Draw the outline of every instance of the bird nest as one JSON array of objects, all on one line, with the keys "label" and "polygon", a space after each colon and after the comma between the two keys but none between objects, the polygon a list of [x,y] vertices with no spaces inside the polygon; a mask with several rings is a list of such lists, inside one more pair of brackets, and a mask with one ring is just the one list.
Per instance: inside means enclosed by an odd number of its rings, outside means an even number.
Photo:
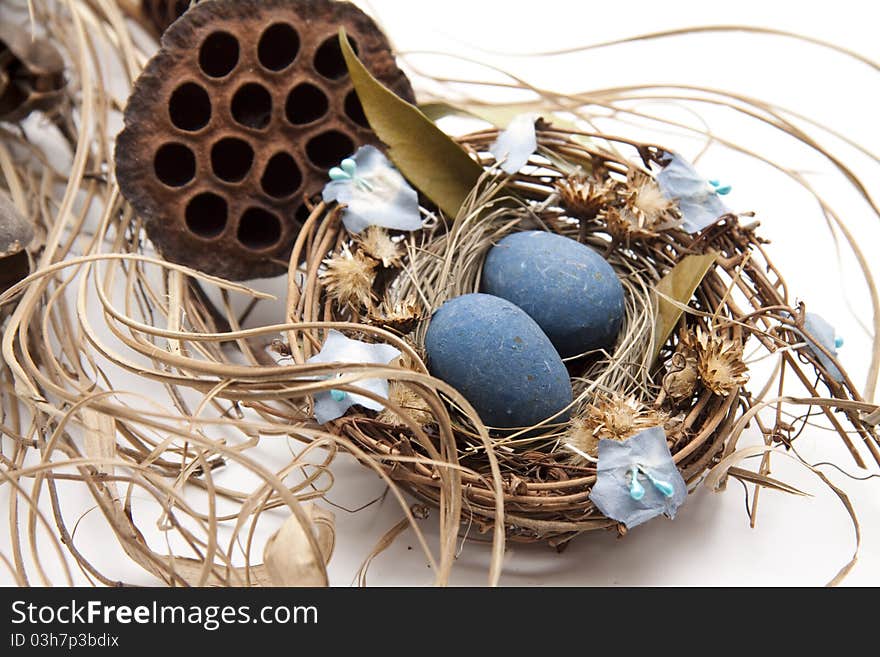
[{"label": "bird nest", "polygon": [[[439,217],[427,210],[426,229],[400,237],[378,228],[352,238],[341,225],[341,208],[322,204],[314,209],[294,248],[292,262],[304,262],[297,277],[290,277],[289,320],[301,325],[284,348],[300,363],[316,352],[328,328],[339,328],[355,339],[395,344],[404,355],[387,367],[341,366],[332,380],[316,384],[315,390],[348,390],[367,375],[388,378],[390,395],[379,413],[355,406],[328,426],[364,451],[358,457],[372,466],[379,463],[390,478],[420,500],[457,514],[463,524],[482,533],[502,525],[509,541],[547,541],[558,548],[580,533],[603,528],[626,533],[626,526],[603,515],[590,498],[597,479],[597,444],[600,439],[622,440],[648,427],[663,426],[676,467],[691,490],[734,450],[743,426],[770,402],[758,379],[749,380],[749,364],[770,353],[803,385],[812,403],[825,399],[821,407],[858,462],[862,462],[851,436],[864,440],[877,458],[876,437],[855,410],[832,413],[832,400],[860,401],[859,393],[820,340],[809,333],[804,306],[791,304],[782,275],[771,264],[753,218],[728,214],[694,235],[682,229],[679,209],[663,200],[652,175],[668,155],[660,148],[605,136],[571,132],[543,124],[538,127],[538,149],[526,168],[511,177],[499,172],[488,149],[498,134],[492,130],[466,136],[460,142],[487,170],[456,218]],[[626,296],[624,325],[613,348],[567,360],[574,396],[569,420],[501,432],[485,426],[462,394],[430,375],[424,343],[431,314],[450,298],[480,290],[480,271],[488,250],[505,235],[522,230],[544,230],[575,239],[602,253],[621,278]],[[792,428],[779,413],[774,426],[757,421],[769,447],[790,440]],[[724,467],[725,475],[755,478],[738,469]]]}]

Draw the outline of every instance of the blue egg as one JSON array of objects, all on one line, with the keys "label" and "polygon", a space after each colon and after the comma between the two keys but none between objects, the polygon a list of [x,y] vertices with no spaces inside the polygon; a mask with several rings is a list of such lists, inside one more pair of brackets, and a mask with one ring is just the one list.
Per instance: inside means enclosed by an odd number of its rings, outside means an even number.
[{"label": "blue egg", "polygon": [[482,291],[508,300],[523,310],[536,321],[550,339],[562,357],[566,358],[596,349],[609,349],[614,345],[624,319],[624,293],[621,283],[612,267],[594,250],[570,238],[543,231],[530,231],[511,234],[500,240],[488,253],[482,272]]},{"label": "blue egg", "polygon": [[559,413],[572,402],[572,390],[567,370],[551,342],[536,323],[522,310],[504,299],[484,294],[469,294],[449,300],[434,313],[426,333],[425,344],[431,374],[455,387],[475,408],[484,424],[498,428],[529,427],[555,415],[553,422],[562,422],[568,419],[568,413]]}]

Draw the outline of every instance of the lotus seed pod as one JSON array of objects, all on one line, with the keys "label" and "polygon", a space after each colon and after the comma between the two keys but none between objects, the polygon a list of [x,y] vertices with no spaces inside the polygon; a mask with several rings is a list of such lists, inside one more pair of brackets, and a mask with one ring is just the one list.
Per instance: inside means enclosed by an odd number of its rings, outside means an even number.
[{"label": "lotus seed pod", "polygon": [[307,211],[306,201],[319,193],[328,179],[328,170],[363,144],[379,144],[368,125],[350,79],[338,43],[339,28],[343,26],[364,64],[380,81],[406,100],[414,100],[410,83],[397,66],[387,40],[368,16],[349,3],[329,0],[214,0],[193,6],[163,34],[160,48],[136,83],[125,112],[125,125],[116,145],[116,173],[121,191],[143,218],[148,236],[166,259],[236,281],[278,275],[287,270],[287,260]]}]

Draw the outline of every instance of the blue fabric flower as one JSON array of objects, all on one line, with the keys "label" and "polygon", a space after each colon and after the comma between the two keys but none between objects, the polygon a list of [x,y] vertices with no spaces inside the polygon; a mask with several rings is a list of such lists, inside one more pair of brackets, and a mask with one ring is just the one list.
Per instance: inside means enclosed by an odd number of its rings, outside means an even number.
[{"label": "blue fabric flower", "polygon": [[689,233],[695,233],[707,227],[729,211],[719,196],[729,193],[730,186],[722,186],[716,181],[708,181],[700,176],[689,162],[677,154],[667,154],[672,159],[657,175],[656,180],[662,192],[667,199],[677,201],[683,217],[682,228]]},{"label": "blue fabric flower", "polygon": [[[389,345],[382,343],[373,344],[347,338],[340,331],[330,330],[327,339],[319,353],[307,360],[308,363],[350,363],[387,364],[400,356],[400,351]],[[335,389],[315,394],[315,417],[318,423],[323,424],[344,415],[349,407],[356,404],[372,410],[382,410],[385,406],[368,397]],[[387,379],[362,379],[351,386],[356,388],[370,392],[387,399],[389,392],[389,385]]]},{"label": "blue fabric flower", "polygon": [[538,116],[532,113],[519,115],[512,119],[507,128],[498,137],[489,149],[496,161],[501,162],[501,170],[508,174],[514,174],[527,164],[528,160],[537,149],[537,139],[535,125]]},{"label": "blue fabric flower", "polygon": [[821,316],[815,313],[806,312],[804,319],[804,328],[809,336],[802,334],[812,352],[836,382],[840,382],[844,380],[843,374],[830,358],[818,348],[817,343],[823,347],[837,359],[837,348],[842,345],[842,340],[836,337],[834,327]]},{"label": "blue fabric flower", "polygon": [[605,516],[622,523],[629,529],[662,514],[674,519],[677,510],[687,498],[687,486],[674,462],[666,441],[666,434],[662,427],[651,427],[623,441],[600,439],[598,450],[597,479],[589,498]]},{"label": "blue fabric flower", "polygon": [[335,201],[345,206],[342,216],[343,225],[351,233],[359,233],[371,225],[395,230],[414,231],[422,228],[422,219],[420,214],[417,193],[383,154],[373,146],[368,145],[360,147],[353,157],[344,159],[338,167],[334,167],[328,172],[331,180],[323,189],[322,197],[325,202]]}]

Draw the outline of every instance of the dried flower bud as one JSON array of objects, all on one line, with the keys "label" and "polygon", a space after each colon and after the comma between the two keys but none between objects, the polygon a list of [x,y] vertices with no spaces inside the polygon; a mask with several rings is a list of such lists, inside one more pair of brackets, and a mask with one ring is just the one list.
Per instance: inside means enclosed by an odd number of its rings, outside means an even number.
[{"label": "dried flower bud", "polygon": [[405,335],[411,332],[422,318],[423,314],[419,307],[412,303],[404,302],[391,303],[387,298],[382,304],[380,308],[370,312],[367,320],[372,324]]},{"label": "dried flower bud", "polygon": [[349,304],[362,307],[370,307],[374,299],[372,289],[378,263],[359,251],[353,254],[345,244],[340,254],[335,254],[324,260],[325,271],[320,274],[321,280],[330,295],[338,302],[345,305]]},{"label": "dried flower bud", "polygon": [[619,188],[625,207],[636,219],[638,226],[656,231],[663,230],[678,223],[674,211],[674,203],[665,197],[655,180],[649,175],[636,169],[630,169],[628,173],[626,183]]},{"label": "dried flower bud", "polygon": [[[410,418],[422,427],[435,422],[434,417],[430,410],[430,406],[425,401],[422,396],[416,393],[407,385],[401,382],[390,382],[389,400],[405,411]],[[386,407],[378,415],[376,419],[384,423],[399,426],[405,424],[400,416]]]},{"label": "dried flower bud", "polygon": [[568,435],[564,439],[566,443],[591,456],[597,456],[599,439],[624,440],[647,428],[663,425],[666,419],[665,414],[645,406],[633,396],[626,397],[601,394],[577,416],[571,421]]},{"label": "dried flower bud", "polygon": [[599,181],[578,176],[571,176],[557,182],[555,186],[563,206],[573,215],[580,219],[588,221],[595,219],[600,212],[613,200],[613,192],[606,181]]},{"label": "dried flower bud", "polygon": [[748,381],[748,370],[743,361],[743,346],[741,342],[737,342],[718,335],[713,332],[705,332],[698,327],[696,337],[698,357],[698,369],[700,377],[705,385],[714,393],[721,396],[727,396]]},{"label": "dried flower bud", "polygon": [[695,392],[700,379],[698,368],[698,361],[693,335],[683,330],[674,354],[667,365],[667,373],[663,379],[663,387],[666,393],[676,404],[692,397]]},{"label": "dried flower bud", "polygon": [[384,268],[400,267],[402,258],[404,254],[400,243],[395,243],[385,228],[378,226],[371,226],[355,237],[361,250],[374,259],[380,262]]},{"label": "dried flower bud", "polygon": [[563,439],[564,443],[581,453],[594,457],[598,454],[598,444],[599,438],[594,432],[594,428],[587,418],[580,416],[576,416],[570,421],[568,431]]}]

